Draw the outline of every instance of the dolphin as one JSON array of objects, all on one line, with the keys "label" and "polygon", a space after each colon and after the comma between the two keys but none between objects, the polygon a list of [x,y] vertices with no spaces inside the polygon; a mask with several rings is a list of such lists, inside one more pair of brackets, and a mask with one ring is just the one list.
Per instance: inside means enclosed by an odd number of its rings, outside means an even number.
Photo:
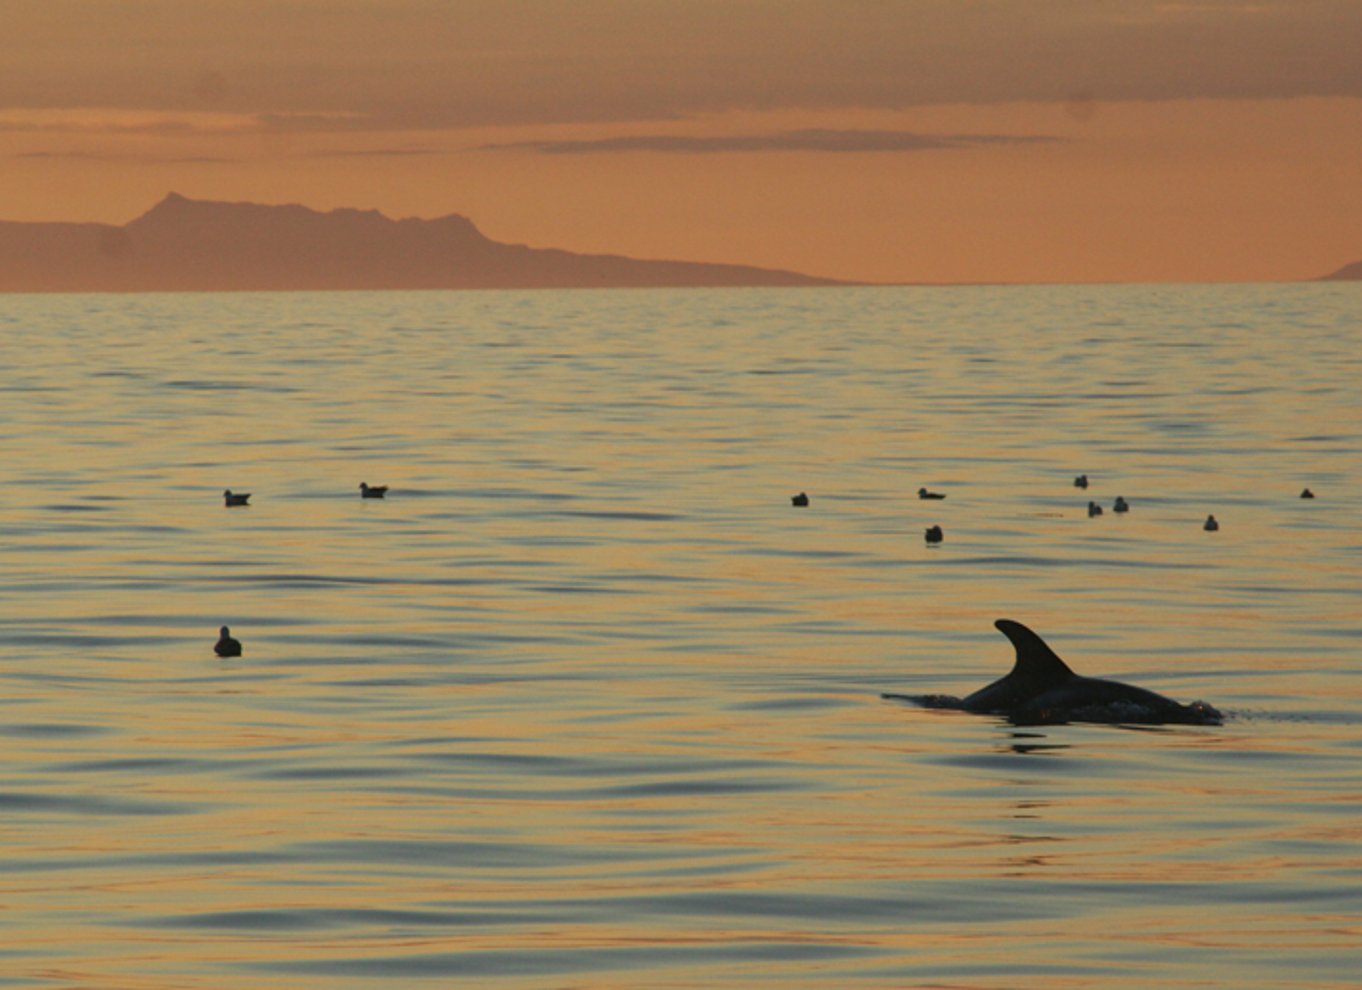
[{"label": "dolphin", "polygon": [[1013,669],[1005,676],[963,698],[943,695],[916,696],[887,693],[882,698],[911,701],[924,707],[964,710],[975,713],[1002,715],[1018,726],[1086,722],[1117,724],[1160,724],[1221,725],[1224,717],[1218,710],[1201,700],[1185,705],[1151,691],[1114,681],[1086,677],[1075,674],[1037,634],[1023,624],[1006,618],[993,623],[1015,646],[1016,658]]}]

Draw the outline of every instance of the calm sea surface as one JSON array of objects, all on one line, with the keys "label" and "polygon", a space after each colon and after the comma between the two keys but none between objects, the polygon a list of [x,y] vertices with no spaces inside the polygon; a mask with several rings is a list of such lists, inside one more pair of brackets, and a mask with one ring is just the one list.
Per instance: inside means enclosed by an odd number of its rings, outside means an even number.
[{"label": "calm sea surface", "polygon": [[[1357,987],[1362,969],[1362,287],[1265,286],[0,297],[0,986],[137,990],[455,986],[510,988],[856,987],[1047,988]],[[1077,669],[1223,708],[1223,728],[1013,727],[996,719],[881,701],[880,691],[967,693],[1009,669],[1013,650],[991,625],[1000,616],[1027,622]],[[243,659],[219,661],[211,649],[223,622],[245,643]],[[360,501],[360,481],[392,486],[385,501]],[[249,508],[224,509],[223,489],[252,492]]]}]

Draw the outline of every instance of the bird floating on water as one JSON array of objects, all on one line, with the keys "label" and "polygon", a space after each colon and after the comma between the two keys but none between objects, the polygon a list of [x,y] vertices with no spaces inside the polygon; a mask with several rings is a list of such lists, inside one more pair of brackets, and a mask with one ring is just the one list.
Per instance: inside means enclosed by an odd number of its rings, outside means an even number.
[{"label": "bird floating on water", "polygon": [[796,507],[805,507],[809,505],[809,498],[806,493],[802,492],[791,498],[792,505]]},{"label": "bird floating on water", "polygon": [[1203,530],[1209,532],[1218,531],[1219,527],[1219,524],[1214,515],[1210,514],[1203,525]]},{"label": "bird floating on water", "polygon": [[1074,487],[1082,489],[1087,489],[1089,485],[1088,477],[1085,473],[1076,477],[1073,482]]},{"label": "bird floating on water", "polygon": [[1087,513],[1090,518],[1102,515],[1103,511],[1102,507],[1094,501],[1089,501],[1087,509]]},{"label": "bird floating on water", "polygon": [[384,498],[388,490],[388,486],[369,486],[366,482],[361,482],[359,487],[362,498],[376,498],[380,499]]},{"label": "bird floating on water", "polygon": [[1303,489],[1299,497],[1303,499],[1311,499],[1315,498],[1314,493],[1308,488]]},{"label": "bird floating on water", "polygon": [[223,625],[220,629],[220,636],[214,647],[214,651],[218,657],[240,657],[242,653],[241,643],[230,635],[229,626]]},{"label": "bird floating on water", "polygon": [[226,507],[232,507],[247,506],[249,498],[251,497],[251,493],[233,493],[230,489],[224,490],[224,501]]},{"label": "bird floating on water", "polygon": [[942,529],[939,525],[934,525],[925,529],[925,541],[929,544],[938,544],[942,542],[944,537]]},{"label": "bird floating on water", "polygon": [[918,489],[918,498],[926,500],[938,500],[946,498],[945,494],[932,492],[924,487]]},{"label": "bird floating on water", "polygon": [[1129,511],[1129,507],[1127,501],[1121,496],[1117,496],[1113,506],[1113,511],[1117,513],[1124,513]]}]

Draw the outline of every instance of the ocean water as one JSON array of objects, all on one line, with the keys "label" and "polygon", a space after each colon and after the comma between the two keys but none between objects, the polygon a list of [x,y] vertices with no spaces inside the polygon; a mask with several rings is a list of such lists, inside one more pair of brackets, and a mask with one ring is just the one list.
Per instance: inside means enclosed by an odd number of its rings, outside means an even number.
[{"label": "ocean water", "polygon": [[[242,987],[575,987],[1327,988],[1357,986],[1362,952],[1362,289],[1336,285],[0,297],[0,987],[231,990]],[[967,693],[1007,671],[1013,652],[991,625],[1000,616],[1027,622],[1078,670],[1221,707],[1223,727],[1012,726],[1001,720],[882,701],[881,691]],[[224,622],[245,644],[242,659],[218,660],[211,647]],[[392,486],[387,500],[360,500],[359,482]],[[223,489],[252,492],[249,508],[225,509]]]}]

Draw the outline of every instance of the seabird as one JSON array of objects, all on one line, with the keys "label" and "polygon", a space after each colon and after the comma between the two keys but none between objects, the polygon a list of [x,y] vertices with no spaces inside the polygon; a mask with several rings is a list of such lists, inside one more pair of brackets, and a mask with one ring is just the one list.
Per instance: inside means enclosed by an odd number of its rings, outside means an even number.
[{"label": "seabird", "polygon": [[938,544],[942,542],[943,538],[943,533],[942,528],[938,525],[934,525],[925,529],[925,539],[928,544]]},{"label": "seabird", "polygon": [[242,653],[241,643],[230,635],[229,626],[223,625],[220,629],[220,636],[214,647],[214,651],[218,657],[240,657]]},{"label": "seabird", "polygon": [[1088,503],[1087,511],[1089,518],[1103,515],[1103,510],[1101,506],[1093,500]]},{"label": "seabird", "polygon": [[938,500],[946,498],[945,494],[930,492],[924,487],[918,489],[918,498],[926,500]]},{"label": "seabird", "polygon": [[1210,532],[1211,531],[1218,531],[1219,525],[1213,514],[1208,516],[1203,526],[1203,530]]},{"label": "seabird", "polygon": [[224,499],[226,507],[246,506],[251,495],[248,493],[234,494],[230,489],[224,490]]},{"label": "seabird", "polygon": [[362,498],[384,498],[388,490],[388,486],[370,486],[362,481],[359,486]]},{"label": "seabird", "polygon": [[1083,474],[1074,478],[1073,486],[1082,489],[1087,489],[1089,485],[1087,474]]},{"label": "seabird", "polygon": [[809,505],[809,498],[806,493],[802,492],[792,497],[792,505],[798,507],[805,507]]},{"label": "seabird", "polygon": [[1117,496],[1114,502],[1113,511],[1117,513],[1123,513],[1128,512],[1129,508],[1128,504],[1122,496]]}]

